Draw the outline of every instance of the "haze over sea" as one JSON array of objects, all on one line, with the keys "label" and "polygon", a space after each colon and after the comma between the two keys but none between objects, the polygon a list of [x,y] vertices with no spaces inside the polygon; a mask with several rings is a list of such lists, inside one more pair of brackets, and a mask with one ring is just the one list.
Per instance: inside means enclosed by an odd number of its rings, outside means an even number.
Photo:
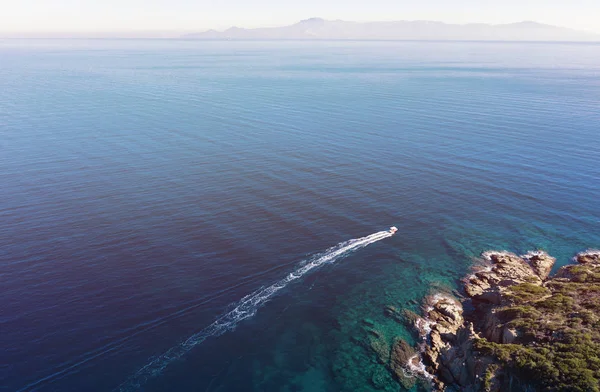
[{"label": "haze over sea", "polygon": [[[600,246],[600,44],[588,43],[357,42],[330,41],[232,42],[169,40],[2,40],[0,44],[0,385],[1,391],[373,391],[380,380],[392,387],[394,382],[363,344],[368,337],[365,319],[388,336],[411,338],[401,325],[384,317],[385,305],[416,310],[416,302],[435,287],[455,288],[475,257],[492,248],[520,253],[535,249],[547,250],[564,266],[577,251]],[[400,230],[394,237],[382,234],[325,251],[335,245],[385,230],[395,224]]]}]

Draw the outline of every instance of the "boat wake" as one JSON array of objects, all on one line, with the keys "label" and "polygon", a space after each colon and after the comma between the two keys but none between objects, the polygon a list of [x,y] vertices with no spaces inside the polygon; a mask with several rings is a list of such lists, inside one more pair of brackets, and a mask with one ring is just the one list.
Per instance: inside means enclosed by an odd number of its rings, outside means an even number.
[{"label": "boat wake", "polygon": [[182,357],[193,348],[208,338],[219,336],[234,329],[238,323],[255,315],[258,309],[277,293],[289,284],[299,279],[309,272],[327,263],[332,263],[347,256],[353,252],[376,242],[392,236],[396,231],[381,231],[362,238],[354,239],[341,243],[321,253],[315,255],[301,263],[300,267],[272,285],[259,289],[232,305],[233,309],[221,316],[206,328],[191,336],[183,342],[173,347],[161,355],[152,359],[125,382],[119,386],[118,391],[127,392],[138,390],[145,382],[161,373],[168,365]]}]

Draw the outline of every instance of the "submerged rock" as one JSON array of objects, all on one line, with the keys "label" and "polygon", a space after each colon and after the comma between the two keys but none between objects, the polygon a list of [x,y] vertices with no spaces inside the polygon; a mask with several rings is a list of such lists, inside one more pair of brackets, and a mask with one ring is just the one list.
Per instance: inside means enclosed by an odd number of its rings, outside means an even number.
[{"label": "submerged rock", "polygon": [[389,366],[391,371],[404,388],[410,389],[416,384],[416,378],[407,370],[409,367],[409,363],[417,352],[405,341],[401,339],[396,339],[392,348],[390,355],[390,361]]},{"label": "submerged rock", "polygon": [[370,338],[369,346],[373,351],[376,354],[378,362],[382,364],[387,364],[389,360],[390,352],[390,347],[388,343],[382,338]]},{"label": "submerged rock", "polygon": [[400,311],[395,307],[391,305],[389,305],[385,307],[384,311],[384,315],[390,318],[395,321],[399,322],[403,322],[403,316],[401,311]]},{"label": "submerged rock", "polygon": [[413,347],[408,344],[407,342],[402,339],[398,338],[394,343],[391,351],[390,358],[390,365],[395,374],[401,369],[405,369],[408,365],[409,361],[416,353]]},{"label": "submerged rock", "polygon": [[419,332],[417,327],[416,329],[417,322],[421,317],[416,313],[410,310],[406,309],[402,310],[402,315],[401,322],[406,326],[413,332],[417,334],[418,336]]},{"label": "submerged rock", "polygon": [[370,327],[375,327],[375,322],[372,320],[368,318],[364,318],[362,321],[363,324]]},{"label": "submerged rock", "polygon": [[391,379],[389,374],[385,368],[380,367],[374,370],[371,379],[371,384],[377,389],[381,390],[385,390],[389,388],[391,382],[394,382]]}]

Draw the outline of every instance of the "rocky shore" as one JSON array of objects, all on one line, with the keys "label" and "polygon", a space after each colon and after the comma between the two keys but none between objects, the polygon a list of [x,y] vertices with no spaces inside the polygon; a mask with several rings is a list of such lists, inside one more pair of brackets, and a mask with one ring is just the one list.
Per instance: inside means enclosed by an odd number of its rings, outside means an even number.
[{"label": "rocky shore", "polygon": [[395,355],[405,363],[395,366],[404,373],[397,372],[399,378],[416,375],[431,382],[436,391],[600,391],[600,251],[589,251],[578,254],[575,258],[576,263],[561,268],[553,277],[549,276],[556,260],[544,252],[539,251],[520,256],[505,252],[487,252],[482,255],[482,261],[464,281],[464,295],[459,298],[444,292],[425,298],[421,315],[404,312],[404,322],[413,327],[421,342],[414,355],[410,347],[398,346],[402,355]]}]

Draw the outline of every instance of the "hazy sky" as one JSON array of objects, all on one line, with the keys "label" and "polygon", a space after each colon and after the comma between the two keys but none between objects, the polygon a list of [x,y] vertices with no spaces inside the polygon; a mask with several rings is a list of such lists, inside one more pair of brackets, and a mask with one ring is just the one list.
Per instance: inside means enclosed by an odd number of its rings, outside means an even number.
[{"label": "hazy sky", "polygon": [[277,26],[291,23],[311,17],[360,21],[399,20],[435,20],[453,23],[483,22],[490,23],[502,23],[531,20],[600,33],[600,0],[367,0],[113,0],[0,0],[0,32],[66,32],[156,30],[199,31],[211,28],[222,29],[233,25],[244,27]]}]

